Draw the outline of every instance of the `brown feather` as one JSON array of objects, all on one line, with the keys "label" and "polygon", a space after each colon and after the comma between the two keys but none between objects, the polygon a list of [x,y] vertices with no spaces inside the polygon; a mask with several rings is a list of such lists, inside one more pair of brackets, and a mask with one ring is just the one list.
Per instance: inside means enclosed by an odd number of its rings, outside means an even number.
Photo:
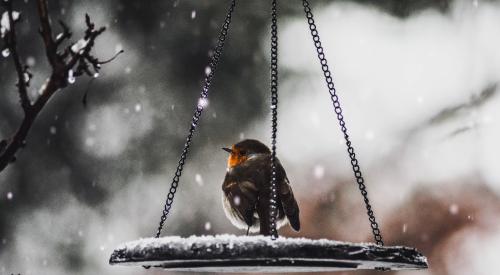
[{"label": "brown feather", "polygon": [[[225,203],[225,207],[231,209],[225,209],[226,213],[233,223],[240,228],[238,222],[243,222],[255,230],[259,229],[261,234],[266,235],[270,233],[269,215],[270,159],[270,154],[256,154],[228,170],[223,185],[225,200],[229,203]],[[278,199],[278,227],[286,224],[287,218],[293,229],[297,231],[300,229],[299,212],[299,208],[294,196],[284,169],[278,159],[277,164],[277,178],[279,186]],[[241,221],[232,220],[236,218]]]}]

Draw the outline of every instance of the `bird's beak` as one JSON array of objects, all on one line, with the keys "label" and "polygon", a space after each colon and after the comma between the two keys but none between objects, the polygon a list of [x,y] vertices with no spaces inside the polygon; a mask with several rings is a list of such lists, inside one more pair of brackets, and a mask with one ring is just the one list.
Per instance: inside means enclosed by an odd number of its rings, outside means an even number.
[{"label": "bird's beak", "polygon": [[232,153],[232,149],[228,148],[224,148],[226,147],[223,148],[221,149],[229,153]]}]

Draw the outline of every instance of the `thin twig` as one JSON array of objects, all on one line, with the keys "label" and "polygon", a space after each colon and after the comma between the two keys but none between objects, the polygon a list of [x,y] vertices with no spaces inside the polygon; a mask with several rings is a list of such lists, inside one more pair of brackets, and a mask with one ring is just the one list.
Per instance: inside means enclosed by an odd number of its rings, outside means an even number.
[{"label": "thin twig", "polygon": [[124,53],[124,50],[119,50],[121,51],[116,52],[112,57],[108,59],[103,61],[99,61],[98,64],[101,65],[109,63],[115,60],[120,54]]},{"label": "thin twig", "polygon": [[56,46],[60,46],[65,40],[70,38],[72,35],[72,34],[68,27],[63,21],[59,20],[59,24],[63,30],[63,32],[56,37],[56,42],[55,40]]},{"label": "thin twig", "polygon": [[38,0],[37,3],[40,22],[40,30],[39,30],[44,42],[46,50],[46,54],[49,62],[53,68],[56,66],[57,58],[57,51],[55,43],[53,39],[52,31],[48,11],[48,0]]}]

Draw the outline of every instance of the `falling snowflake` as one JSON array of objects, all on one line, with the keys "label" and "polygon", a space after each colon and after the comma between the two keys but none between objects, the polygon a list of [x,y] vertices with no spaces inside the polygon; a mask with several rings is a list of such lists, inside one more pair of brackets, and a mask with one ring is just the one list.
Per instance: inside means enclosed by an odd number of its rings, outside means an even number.
[{"label": "falling snowflake", "polygon": [[204,226],[205,230],[208,231],[211,229],[211,223],[210,222],[206,222]]},{"label": "falling snowflake", "polygon": [[313,173],[315,178],[318,179],[322,179],[324,177],[325,171],[324,167],[320,165],[316,165],[314,168]]},{"label": "falling snowflake", "polygon": [[36,62],[36,59],[34,57],[30,56],[28,58],[27,56],[26,63],[29,67],[31,67],[35,66]]},{"label": "falling snowflake", "polygon": [[85,140],[85,145],[89,147],[93,147],[95,144],[95,139],[92,137],[87,137]]},{"label": "falling snowflake", "polygon": [[457,204],[451,204],[449,207],[449,212],[453,215],[454,215],[458,214],[459,210],[459,208]]},{"label": "falling snowflake", "polygon": [[196,174],[195,176],[195,180],[198,185],[201,186],[204,184],[202,176],[200,174]]},{"label": "falling snowflake", "polygon": [[205,69],[205,72],[206,76],[209,76],[212,71],[210,67],[208,65]]},{"label": "falling snowflake", "polygon": [[240,205],[241,201],[239,196],[235,196],[233,200],[233,201],[236,206]]}]

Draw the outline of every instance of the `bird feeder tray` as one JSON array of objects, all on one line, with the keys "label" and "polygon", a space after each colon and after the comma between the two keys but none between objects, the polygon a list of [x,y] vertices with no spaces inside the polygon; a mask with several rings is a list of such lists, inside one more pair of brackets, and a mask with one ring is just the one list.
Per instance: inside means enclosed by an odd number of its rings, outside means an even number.
[{"label": "bird feeder tray", "polygon": [[287,238],[281,237],[273,241],[269,237],[261,236],[214,235],[216,236],[193,236],[186,238],[175,236],[143,239],[126,243],[117,248],[112,254],[109,262],[113,265],[142,266],[147,266],[165,269],[171,271],[216,272],[316,272],[365,269],[388,270],[423,269],[428,267],[426,257],[421,254],[413,248],[398,246],[380,246],[370,243],[351,243],[323,239],[315,240],[303,238]]}]

